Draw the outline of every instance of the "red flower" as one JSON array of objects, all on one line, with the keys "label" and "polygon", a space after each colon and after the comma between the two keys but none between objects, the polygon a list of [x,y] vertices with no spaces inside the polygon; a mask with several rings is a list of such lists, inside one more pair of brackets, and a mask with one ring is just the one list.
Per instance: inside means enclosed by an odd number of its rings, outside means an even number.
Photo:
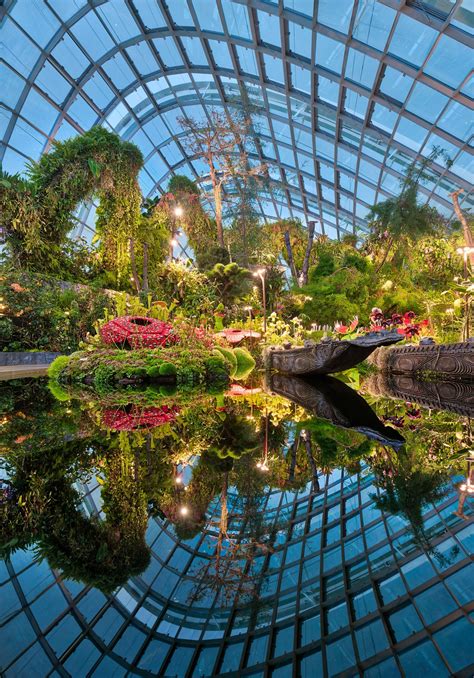
[{"label": "red flower", "polygon": [[416,314],[412,311],[407,311],[403,316],[403,320],[406,325],[410,324],[412,320],[416,317]]},{"label": "red flower", "polygon": [[166,346],[177,342],[178,338],[170,324],[162,321],[150,318],[138,316],[122,316],[106,323],[101,327],[100,332],[102,340],[107,344],[122,344],[126,342],[133,348],[138,348],[145,347],[150,348]]},{"label": "red flower", "polygon": [[419,334],[419,328],[417,324],[413,324],[415,325],[407,325],[406,327],[398,328],[397,332],[404,335],[408,338],[411,338]]}]

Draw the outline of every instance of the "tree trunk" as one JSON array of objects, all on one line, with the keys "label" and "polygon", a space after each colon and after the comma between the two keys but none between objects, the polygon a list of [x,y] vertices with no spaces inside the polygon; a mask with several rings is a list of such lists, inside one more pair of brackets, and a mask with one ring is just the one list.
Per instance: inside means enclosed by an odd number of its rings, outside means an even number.
[{"label": "tree trunk", "polygon": [[218,186],[214,186],[214,194],[215,210],[218,242],[221,248],[225,248],[222,215],[222,201],[221,188]]},{"label": "tree trunk", "polygon": [[308,240],[304,258],[303,265],[299,282],[301,282],[300,287],[305,286],[308,282],[308,275],[310,259],[314,238],[315,227],[316,221],[310,221],[308,228]]},{"label": "tree trunk", "polygon": [[288,258],[288,262],[291,272],[293,278],[295,283],[298,284],[298,274],[294,260],[291,244],[289,231],[285,231],[284,235],[284,239]]},{"label": "tree trunk", "polygon": [[319,482],[317,469],[312,452],[312,443],[310,435],[308,431],[304,431],[304,438],[307,456],[312,473],[314,484],[319,491]]},{"label": "tree trunk", "polygon": [[129,247],[131,264],[132,274],[136,290],[138,295],[140,292],[140,283],[139,278],[137,273],[135,253],[134,240],[133,238],[130,238],[129,243]]},{"label": "tree trunk", "polygon": [[147,293],[149,289],[148,278],[148,244],[144,242],[143,247],[143,275],[142,279],[143,285],[143,291]]},{"label": "tree trunk", "polygon": [[381,262],[378,266],[376,270],[376,273],[378,273],[386,261],[386,260],[391,249],[393,244],[393,239],[394,238],[390,237],[389,242],[384,254]]},{"label": "tree trunk", "polygon": [[[465,246],[470,247],[474,247],[474,239],[473,235],[466,218],[461,209],[459,203],[458,197],[463,191],[463,189],[459,189],[452,193],[451,197],[456,215],[461,223],[463,228],[463,232],[465,244]],[[474,253],[469,254],[470,267],[474,266]]]},{"label": "tree trunk", "polygon": [[216,221],[218,242],[220,247],[225,248],[222,218],[222,194],[221,189],[211,157],[207,157],[207,161],[209,166],[211,182],[212,182],[215,207],[215,215]]},{"label": "tree trunk", "polygon": [[300,434],[295,439],[291,449],[291,460],[289,470],[288,482],[292,482],[294,481],[297,453],[300,441]]}]

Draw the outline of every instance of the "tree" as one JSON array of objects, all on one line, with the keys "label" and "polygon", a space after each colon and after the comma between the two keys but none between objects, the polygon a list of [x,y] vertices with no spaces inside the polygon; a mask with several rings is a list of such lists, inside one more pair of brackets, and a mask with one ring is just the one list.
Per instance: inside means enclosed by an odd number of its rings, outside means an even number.
[{"label": "tree", "polygon": [[377,271],[383,266],[391,250],[395,247],[395,255],[401,248],[407,248],[409,241],[416,241],[423,236],[436,235],[444,224],[443,218],[435,208],[419,201],[419,187],[422,182],[430,177],[426,171],[440,154],[440,150],[436,150],[420,163],[414,162],[408,167],[405,175],[401,182],[401,190],[398,196],[388,199],[373,206],[368,213],[368,225],[373,239],[378,242],[382,241],[385,247],[380,258]]},{"label": "tree", "polygon": [[245,293],[245,287],[249,287],[250,272],[234,263],[225,265],[220,263],[215,265],[213,269],[207,273],[208,278],[215,286],[224,306],[228,307]]},{"label": "tree", "polygon": [[316,221],[310,221],[306,229],[299,219],[283,219],[271,223],[264,227],[265,234],[271,239],[273,252],[277,256],[281,256],[287,264],[290,270],[294,284],[301,287],[308,283],[309,266],[314,263],[314,254],[313,249]]},{"label": "tree", "polygon": [[223,248],[226,246],[224,235],[223,216],[223,203],[234,200],[230,191],[242,195],[244,184],[253,178],[263,175],[266,171],[266,166],[262,164],[254,166],[250,162],[248,149],[253,141],[254,133],[251,116],[246,110],[237,108],[229,112],[210,111],[208,120],[200,122],[193,118],[181,117],[178,122],[185,134],[184,143],[191,154],[203,160],[208,165],[211,184],[219,246]]},{"label": "tree", "polygon": [[207,270],[217,263],[228,263],[229,259],[228,250],[217,245],[217,230],[216,221],[207,214],[201,203],[201,192],[196,183],[184,175],[174,175],[168,183],[168,193],[173,196],[176,205],[182,207],[183,213],[179,222],[186,234],[189,244],[193,250],[198,267],[202,270]]},{"label": "tree", "polygon": [[[463,189],[459,189],[450,194],[453,202],[454,208],[456,215],[460,222],[462,226],[464,238],[464,243],[466,247],[474,248],[474,238],[471,227],[466,217],[459,204],[459,196],[463,191]],[[474,267],[474,252],[469,253],[469,259],[472,267]]]}]

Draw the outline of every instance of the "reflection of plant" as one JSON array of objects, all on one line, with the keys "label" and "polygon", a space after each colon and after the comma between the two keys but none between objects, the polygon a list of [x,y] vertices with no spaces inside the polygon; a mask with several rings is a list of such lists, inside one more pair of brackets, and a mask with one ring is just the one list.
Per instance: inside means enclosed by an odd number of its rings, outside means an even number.
[{"label": "reflection of plant", "polygon": [[424,458],[420,458],[416,451],[404,447],[396,454],[387,448],[379,449],[372,462],[372,469],[375,471],[379,488],[383,490],[383,494],[371,496],[376,506],[380,509],[396,515],[401,514],[406,518],[414,533],[416,540],[423,544],[429,543],[424,531],[423,513],[426,506],[440,501],[446,494],[448,490],[447,483],[449,479],[448,472],[429,463],[424,463]]}]

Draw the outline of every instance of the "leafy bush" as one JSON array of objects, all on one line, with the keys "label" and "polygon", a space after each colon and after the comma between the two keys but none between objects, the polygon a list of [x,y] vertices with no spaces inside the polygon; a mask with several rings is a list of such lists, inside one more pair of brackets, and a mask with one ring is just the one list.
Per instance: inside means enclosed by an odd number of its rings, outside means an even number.
[{"label": "leafy bush", "polygon": [[20,272],[10,271],[0,278],[1,311],[5,314],[1,319],[0,332],[0,350],[6,351],[47,350],[59,352],[70,352],[77,349],[80,343],[93,328],[95,323],[104,313],[104,308],[111,307],[112,299],[104,293],[82,286],[68,287],[58,282],[37,275]]}]

